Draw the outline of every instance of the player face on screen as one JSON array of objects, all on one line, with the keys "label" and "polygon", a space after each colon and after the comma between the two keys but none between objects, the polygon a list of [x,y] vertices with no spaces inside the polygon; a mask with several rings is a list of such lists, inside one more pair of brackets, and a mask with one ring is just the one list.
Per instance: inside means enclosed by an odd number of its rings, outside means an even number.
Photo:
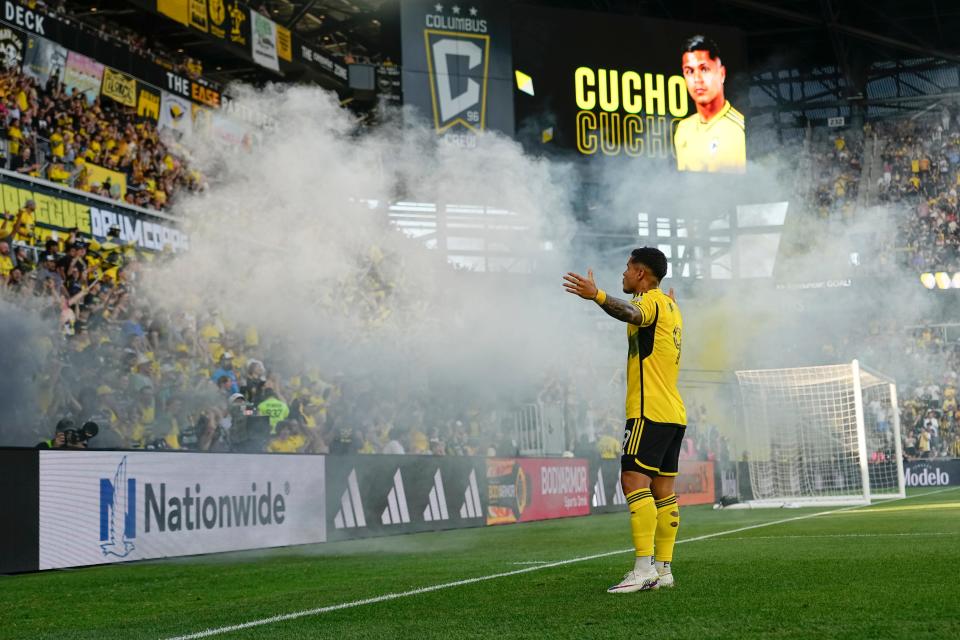
[{"label": "player face on screen", "polygon": [[724,83],[726,71],[719,57],[711,60],[709,51],[703,50],[694,50],[696,51],[685,52],[682,57],[682,70],[690,96],[698,106],[698,109],[716,103],[722,106],[725,102],[724,91]]},{"label": "player face on screen", "polygon": [[623,292],[627,294],[637,294],[640,290],[640,286],[644,271],[643,266],[637,263],[633,263],[628,259],[626,269],[623,274]]}]

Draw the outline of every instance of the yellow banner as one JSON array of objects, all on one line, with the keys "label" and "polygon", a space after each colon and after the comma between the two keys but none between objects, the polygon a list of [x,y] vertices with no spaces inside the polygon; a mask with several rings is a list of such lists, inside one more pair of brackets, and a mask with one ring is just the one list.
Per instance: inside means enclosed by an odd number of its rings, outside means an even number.
[{"label": "yellow banner", "polygon": [[204,32],[208,32],[207,11],[207,5],[206,0],[190,0],[189,11],[189,16],[190,26],[196,29]]},{"label": "yellow banner", "polygon": [[157,0],[157,11],[162,14],[184,25],[189,25],[188,10],[188,0]]},{"label": "yellow banner", "polygon": [[219,38],[225,38],[226,32],[226,21],[227,13],[225,0],[208,0],[209,29],[209,33]]},{"label": "yellow banner", "polygon": [[111,191],[115,193],[118,185],[121,199],[125,197],[127,188],[126,175],[117,171],[113,171],[87,162],[86,167],[88,177],[87,184],[92,185],[96,183],[102,185],[108,178],[113,186]]},{"label": "yellow banner", "polygon": [[114,100],[119,103],[133,108],[137,104],[136,87],[136,80],[132,77],[109,68],[104,68],[101,90],[102,94]]},{"label": "yellow banner", "polygon": [[156,121],[159,119],[160,103],[160,95],[145,89],[141,88],[139,94],[137,104],[137,115],[143,117],[149,117]]},{"label": "yellow banner", "polygon": [[[20,189],[6,184],[0,185],[4,207],[9,211],[18,211],[28,199],[33,199],[36,205],[35,220],[38,225],[47,225],[67,229],[77,228],[83,233],[90,235],[92,232],[89,206],[26,189]],[[38,236],[43,238],[50,234],[42,234],[38,228]]]},{"label": "yellow banner", "polygon": [[292,61],[291,33],[288,29],[278,24],[276,26],[276,50],[279,58],[283,59],[289,62]]}]

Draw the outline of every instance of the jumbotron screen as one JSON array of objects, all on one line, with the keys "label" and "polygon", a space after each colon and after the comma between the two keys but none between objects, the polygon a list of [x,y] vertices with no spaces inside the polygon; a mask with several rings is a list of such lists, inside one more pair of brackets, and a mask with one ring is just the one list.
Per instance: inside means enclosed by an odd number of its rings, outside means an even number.
[{"label": "jumbotron screen", "polygon": [[742,33],[736,29],[700,24],[523,6],[517,6],[513,15],[513,58],[516,77],[515,110],[518,137],[529,147],[562,149],[584,157],[620,157],[675,166],[680,171],[743,173],[746,168],[746,124],[743,112],[747,97],[745,90],[747,71]]}]

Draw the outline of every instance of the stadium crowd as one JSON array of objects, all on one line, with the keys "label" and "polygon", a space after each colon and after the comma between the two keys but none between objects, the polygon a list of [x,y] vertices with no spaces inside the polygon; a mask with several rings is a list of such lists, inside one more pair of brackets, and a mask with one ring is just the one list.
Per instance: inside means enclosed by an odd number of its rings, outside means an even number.
[{"label": "stadium crowd", "polygon": [[[918,117],[883,120],[867,124],[863,130],[814,135],[806,151],[812,166],[813,188],[803,194],[817,218],[851,224],[858,219],[858,197],[864,189],[869,191],[865,204],[884,206],[892,215],[897,231],[895,237],[878,239],[874,268],[908,268],[910,272],[943,271],[951,274],[960,270],[960,214],[957,191],[960,187],[960,117],[947,106]],[[897,370],[900,387],[900,417],[903,452],[909,458],[960,457],[960,417],[956,399],[957,377],[960,370],[960,344],[936,328],[922,327],[905,331],[903,327],[875,320],[867,323],[865,335],[824,346],[824,356],[861,357],[870,362],[889,363]],[[877,179],[871,184],[861,184],[862,175],[869,173]],[[862,169],[872,164],[877,170],[865,173]]]},{"label": "stadium crowd", "polygon": [[91,103],[84,94],[68,91],[62,82],[53,77],[44,85],[14,66],[0,72],[0,137],[4,142],[6,169],[41,178],[133,205],[167,211],[172,198],[181,190],[197,191],[203,187],[203,176],[190,168],[183,155],[174,150],[151,118],[137,116],[135,109],[121,105],[109,99],[97,97]]},{"label": "stadium crowd", "polygon": [[512,432],[503,428],[503,415],[469,400],[422,400],[359,378],[324,374],[312,367],[292,368],[291,347],[279,339],[263,342],[255,326],[235,323],[198,303],[197,310],[172,312],[151,303],[141,284],[145,263],[160,264],[174,255],[141,253],[118,242],[86,239],[75,233],[45,242],[38,260],[33,260],[29,237],[19,238],[8,220],[0,240],[0,300],[21,310],[38,312],[50,330],[33,345],[44,356],[30,384],[32,408],[20,429],[51,446],[63,444],[50,430],[57,423],[57,434],[92,420],[100,429],[91,445],[101,448],[154,448],[329,453],[414,453],[444,455],[513,454]]}]

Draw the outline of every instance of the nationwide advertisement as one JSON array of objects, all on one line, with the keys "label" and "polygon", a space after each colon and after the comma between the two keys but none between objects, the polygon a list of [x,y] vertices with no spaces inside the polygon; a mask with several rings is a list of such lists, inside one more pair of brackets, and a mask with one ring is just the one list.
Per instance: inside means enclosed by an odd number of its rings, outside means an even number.
[{"label": "nationwide advertisement", "polygon": [[940,460],[908,461],[904,463],[904,469],[905,483],[907,487],[927,487],[960,486],[960,459],[945,459]]},{"label": "nationwide advertisement", "polygon": [[328,535],[333,540],[480,526],[485,525],[486,495],[486,464],[483,458],[383,455],[379,456],[332,456],[327,458]]},{"label": "nationwide advertisement", "polygon": [[436,134],[455,145],[470,147],[476,145],[476,134],[489,129],[497,130],[512,136],[514,131],[509,12],[509,4],[500,2],[476,2],[463,5],[416,0],[404,1],[401,7],[402,39],[402,83],[404,104],[412,106],[418,117],[430,122]]},{"label": "nationwide advertisement", "polygon": [[184,232],[167,216],[139,208],[131,207],[42,180],[30,178],[13,172],[0,169],[0,192],[3,210],[16,213],[29,199],[35,202],[36,233],[41,241],[56,233],[61,233],[76,229],[101,241],[105,240],[112,226],[120,229],[119,241],[139,248],[157,251],[169,249],[175,252],[187,250],[189,246],[189,235]]},{"label": "nationwide advertisement", "polygon": [[585,159],[613,158],[690,172],[743,173],[746,168],[746,133],[750,128],[744,117],[749,80],[742,32],[728,27],[607,14],[562,10],[529,5],[513,8],[513,58],[516,74],[515,111],[519,136],[527,148],[539,152],[555,152]]},{"label": "nationwide advertisement", "polygon": [[320,542],[326,541],[325,457],[187,453],[62,451],[39,452],[39,569],[46,569]]},{"label": "nationwide advertisement", "polygon": [[[626,511],[626,502],[620,482],[620,460],[596,460],[591,463],[590,471],[591,513],[602,513]],[[680,505],[713,504],[716,500],[713,462],[681,460],[679,464],[679,473],[675,480],[675,490]]]},{"label": "nationwide advertisement", "polygon": [[590,514],[590,493],[588,461],[581,459],[557,458],[544,459],[534,458],[502,459],[492,458],[487,460],[488,505],[487,524],[494,525]]}]

